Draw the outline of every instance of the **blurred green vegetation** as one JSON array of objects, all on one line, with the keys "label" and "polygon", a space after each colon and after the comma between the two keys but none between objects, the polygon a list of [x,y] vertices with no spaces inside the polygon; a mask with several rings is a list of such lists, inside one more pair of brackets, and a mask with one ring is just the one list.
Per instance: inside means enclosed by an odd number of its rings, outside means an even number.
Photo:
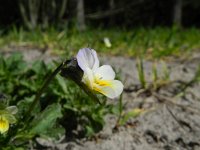
[{"label": "blurred green vegetation", "polygon": [[[0,39],[0,47],[4,47],[9,45],[16,46],[25,46],[29,48],[50,49],[52,53],[61,54],[65,54],[74,55],[80,48],[85,47],[91,47],[95,49],[99,52],[114,55],[132,56],[136,56],[145,54],[147,58],[159,58],[165,56],[170,56],[172,55],[179,56],[198,49],[200,48],[200,30],[196,28],[180,29],[175,27],[169,28],[162,27],[150,28],[140,28],[129,30],[122,29],[116,28],[109,29],[93,28],[88,28],[86,31],[82,32],[77,31],[75,28],[63,30],[58,30],[53,27],[46,30],[37,29],[33,31],[27,31],[22,28],[14,28],[4,35],[2,31]],[[110,41],[112,46],[107,48],[104,42],[104,38],[108,38]]]}]

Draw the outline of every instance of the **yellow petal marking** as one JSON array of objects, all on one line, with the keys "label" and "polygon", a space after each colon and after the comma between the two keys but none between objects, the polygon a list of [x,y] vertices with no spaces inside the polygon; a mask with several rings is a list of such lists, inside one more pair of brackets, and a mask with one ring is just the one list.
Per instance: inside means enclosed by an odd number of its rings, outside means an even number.
[{"label": "yellow petal marking", "polygon": [[101,78],[97,77],[96,77],[94,81],[93,88],[93,90],[101,93],[104,94],[104,92],[98,87],[106,87],[107,86],[112,87],[111,81],[107,80],[102,80]]},{"label": "yellow petal marking", "polygon": [[2,134],[6,132],[7,130],[8,132],[9,127],[9,123],[7,119],[5,117],[1,116],[0,117],[0,133],[2,133]]},{"label": "yellow petal marking", "polygon": [[110,81],[106,80],[97,80],[95,83],[100,86],[111,86],[111,85]]}]

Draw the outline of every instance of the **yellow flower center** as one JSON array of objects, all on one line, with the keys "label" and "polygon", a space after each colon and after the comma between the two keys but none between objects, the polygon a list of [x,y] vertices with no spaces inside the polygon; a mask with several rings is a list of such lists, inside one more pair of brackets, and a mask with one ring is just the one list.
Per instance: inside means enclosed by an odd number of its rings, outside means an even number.
[{"label": "yellow flower center", "polygon": [[6,132],[7,130],[8,132],[9,127],[9,123],[7,119],[5,117],[1,116],[0,117],[0,133],[2,133],[2,134]]},{"label": "yellow flower center", "polygon": [[104,80],[98,79],[94,81],[96,82],[95,83],[100,86],[110,86],[111,85],[109,81],[108,80]]},{"label": "yellow flower center", "polygon": [[108,80],[102,80],[102,78],[96,77],[94,81],[93,88],[93,90],[101,93],[104,94],[104,93],[101,89],[100,87],[112,86],[110,81]]}]

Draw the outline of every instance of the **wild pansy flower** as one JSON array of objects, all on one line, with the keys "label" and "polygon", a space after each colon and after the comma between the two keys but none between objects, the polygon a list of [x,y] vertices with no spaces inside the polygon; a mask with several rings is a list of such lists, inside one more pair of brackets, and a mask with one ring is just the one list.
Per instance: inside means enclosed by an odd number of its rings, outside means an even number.
[{"label": "wild pansy flower", "polygon": [[3,134],[8,131],[9,127],[9,125],[15,123],[16,121],[16,119],[14,115],[15,114],[17,113],[17,107],[15,106],[10,106],[4,109],[0,110],[0,133]]},{"label": "wild pansy flower", "polygon": [[115,76],[115,73],[110,65],[107,65],[99,66],[99,60],[98,58],[95,50],[88,48],[82,48],[84,49],[80,49],[76,57],[79,66],[83,71],[84,74],[83,75],[82,81],[89,89],[93,91],[98,92],[110,98],[114,98],[118,96],[122,93],[123,89],[123,84],[118,80],[114,80]]}]

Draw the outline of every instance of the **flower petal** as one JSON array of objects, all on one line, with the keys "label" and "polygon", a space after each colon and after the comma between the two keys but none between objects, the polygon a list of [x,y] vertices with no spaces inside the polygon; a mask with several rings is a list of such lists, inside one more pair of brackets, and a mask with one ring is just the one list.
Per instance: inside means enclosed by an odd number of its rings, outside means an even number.
[{"label": "flower petal", "polygon": [[95,77],[100,78],[102,80],[113,80],[115,77],[115,73],[111,66],[109,65],[104,65],[100,67],[95,70]]},{"label": "flower petal", "polygon": [[10,106],[5,109],[8,110],[10,112],[8,113],[15,114],[18,112],[18,108],[15,106]]},{"label": "flower petal", "polygon": [[83,78],[82,79],[83,83],[84,83],[91,89],[93,89],[94,78],[93,71],[89,68],[87,67],[84,72]]},{"label": "flower petal", "polygon": [[93,70],[97,69],[99,66],[99,61],[95,50],[88,48],[82,48],[84,49],[80,49],[76,57],[78,62],[79,67],[80,67],[84,72],[87,67],[88,67]]},{"label": "flower petal", "polygon": [[16,119],[14,115],[10,114],[6,114],[4,115],[3,115],[8,121],[10,124],[16,123],[17,120]]},{"label": "flower petal", "polygon": [[122,85],[121,81],[115,80],[109,80],[111,81],[106,81],[110,83],[106,86],[101,86],[95,85],[94,90],[99,92],[108,97],[112,99],[117,97],[122,93],[123,89],[123,83]]},{"label": "flower petal", "polygon": [[9,127],[9,123],[7,119],[1,116],[0,117],[0,133],[2,134],[8,131]]}]

